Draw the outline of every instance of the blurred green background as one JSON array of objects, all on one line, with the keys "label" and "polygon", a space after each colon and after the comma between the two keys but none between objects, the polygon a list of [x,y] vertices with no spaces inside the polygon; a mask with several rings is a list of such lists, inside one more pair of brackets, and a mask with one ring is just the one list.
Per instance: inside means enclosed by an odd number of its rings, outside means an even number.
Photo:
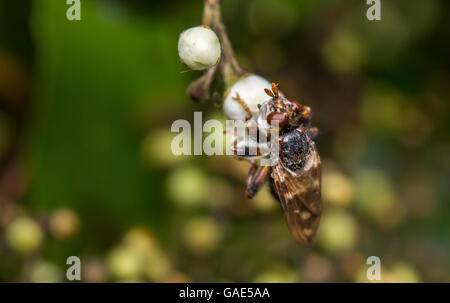
[{"label": "blurred green background", "polygon": [[231,157],[173,156],[170,151],[172,121],[179,119],[193,120],[193,111],[202,111],[204,119],[224,119],[219,106],[192,103],[184,92],[190,82],[201,75],[180,64],[176,50],[179,32],[201,23],[203,1],[81,0],[82,21],[67,21],[65,0],[14,1],[0,0],[0,281],[65,282],[67,256],[81,257],[83,282],[211,282],[366,282],[367,256],[380,256],[383,282],[450,282],[450,213],[449,174],[450,170],[449,111],[450,88],[449,57],[450,46],[449,1],[381,1],[382,21],[368,22],[365,1],[323,0],[223,0],[223,19],[242,67],[279,83],[284,93],[312,107],[314,125],[321,129],[317,142],[323,163],[323,192],[324,212],[315,246],[302,248],[291,238],[281,208],[265,187],[253,201],[244,198],[244,181],[249,165]]}]

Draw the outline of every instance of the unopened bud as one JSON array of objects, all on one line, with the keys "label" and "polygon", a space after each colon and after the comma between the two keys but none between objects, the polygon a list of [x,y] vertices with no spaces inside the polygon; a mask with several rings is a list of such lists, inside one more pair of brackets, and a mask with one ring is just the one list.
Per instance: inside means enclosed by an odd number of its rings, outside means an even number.
[{"label": "unopened bud", "polygon": [[190,68],[194,70],[204,70],[217,64],[219,61],[221,53],[221,48],[219,40],[214,31],[205,26],[197,26],[183,31],[180,35],[178,43],[178,51],[180,60]]},{"label": "unopened bud", "polygon": [[271,97],[267,95],[264,90],[265,88],[270,89],[272,84],[264,78],[253,74],[244,76],[230,87],[225,94],[224,98],[223,109],[228,118],[235,120],[246,120],[246,119],[250,113],[254,118],[258,116],[259,109],[258,105],[261,105]]}]

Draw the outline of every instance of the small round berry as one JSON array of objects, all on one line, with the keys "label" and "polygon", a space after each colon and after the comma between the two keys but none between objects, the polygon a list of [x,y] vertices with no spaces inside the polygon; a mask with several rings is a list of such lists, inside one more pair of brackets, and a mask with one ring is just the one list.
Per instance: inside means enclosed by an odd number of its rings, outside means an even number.
[{"label": "small round berry", "polygon": [[81,224],[79,216],[73,210],[66,208],[62,208],[55,211],[51,216],[49,222],[49,230],[51,234],[55,237],[59,239],[64,239],[69,238],[76,234],[79,230]]},{"label": "small round berry", "polygon": [[264,89],[267,88],[267,89],[271,88],[271,83],[267,80],[257,75],[251,74],[253,75],[246,75],[232,85],[225,94],[224,99],[223,109],[228,118],[235,120],[247,120],[250,113],[253,117],[257,117],[259,112],[259,105],[272,98],[265,93]]},{"label": "small round berry", "polygon": [[19,217],[10,224],[6,230],[6,236],[5,234],[6,241],[10,248],[20,253],[26,254],[33,252],[41,245],[43,238],[43,232],[41,228],[33,219],[26,217]]},{"label": "small round berry", "polygon": [[204,70],[218,64],[221,54],[221,48],[219,40],[214,31],[205,26],[197,26],[183,31],[180,35],[178,43],[178,52],[181,61],[193,70]]}]

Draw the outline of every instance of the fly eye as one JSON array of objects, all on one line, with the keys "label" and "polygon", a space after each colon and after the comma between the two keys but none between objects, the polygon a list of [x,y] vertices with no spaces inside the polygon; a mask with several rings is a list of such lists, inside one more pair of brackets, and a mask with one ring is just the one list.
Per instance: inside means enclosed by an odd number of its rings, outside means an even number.
[{"label": "fly eye", "polygon": [[274,120],[278,122],[278,126],[281,127],[285,126],[287,124],[288,120],[285,116],[284,114],[277,112],[273,112],[268,115],[267,120],[268,124],[270,125],[274,124]]}]

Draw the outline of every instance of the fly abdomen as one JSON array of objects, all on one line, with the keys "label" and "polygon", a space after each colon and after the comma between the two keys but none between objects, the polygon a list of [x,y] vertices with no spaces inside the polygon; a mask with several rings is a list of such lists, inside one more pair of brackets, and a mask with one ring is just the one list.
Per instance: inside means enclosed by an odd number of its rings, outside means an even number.
[{"label": "fly abdomen", "polygon": [[280,144],[280,159],[283,165],[287,168],[293,172],[303,168],[310,154],[310,144],[309,139],[306,134],[301,131],[297,129],[287,133],[281,137]]}]

